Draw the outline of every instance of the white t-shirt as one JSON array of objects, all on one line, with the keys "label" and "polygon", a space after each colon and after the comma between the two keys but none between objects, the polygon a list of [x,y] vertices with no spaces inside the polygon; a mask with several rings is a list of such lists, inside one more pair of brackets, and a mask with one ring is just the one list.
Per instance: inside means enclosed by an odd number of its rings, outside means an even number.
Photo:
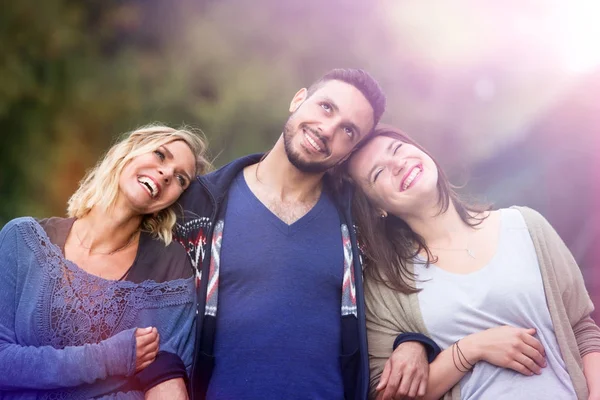
[{"label": "white t-shirt", "polygon": [[432,265],[427,267],[416,262],[417,287],[424,289],[418,295],[420,306],[425,323],[432,338],[444,350],[463,337],[490,328],[507,325],[523,328],[536,328],[536,337],[545,348],[547,365],[540,375],[525,376],[515,371],[498,367],[483,361],[476,364],[472,371],[466,374],[461,381],[461,398],[465,400],[478,399],[509,399],[513,400],[556,399],[575,399],[576,395],[561,355],[546,302],[540,270],[533,243],[524,220],[519,211],[512,209],[501,209],[501,232],[497,251],[490,262],[479,270],[468,274],[454,274]]}]

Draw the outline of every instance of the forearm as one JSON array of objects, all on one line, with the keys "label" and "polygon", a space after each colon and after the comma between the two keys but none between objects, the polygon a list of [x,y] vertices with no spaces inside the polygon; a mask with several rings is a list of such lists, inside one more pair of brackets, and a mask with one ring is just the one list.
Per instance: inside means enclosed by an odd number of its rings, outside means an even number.
[{"label": "forearm", "polygon": [[93,383],[98,380],[103,380],[115,375],[120,375],[124,376],[132,373],[135,367],[135,342],[133,338],[133,330],[127,330],[97,344],[88,344],[80,346],[69,346],[62,349],[57,349],[50,346],[35,347],[31,346],[22,346],[4,341],[0,341],[0,390],[11,390],[28,389],[47,390],[71,387]]},{"label": "forearm", "polygon": [[584,370],[584,374],[587,382],[588,388],[590,394],[588,399],[600,399],[600,353],[596,352],[587,354],[583,358]]},{"label": "forearm", "polygon": [[476,335],[469,335],[442,351],[430,365],[428,385],[427,386],[427,392],[424,399],[438,399],[442,397],[456,385],[473,367],[480,359],[481,349]]},{"label": "forearm", "polygon": [[187,400],[189,399],[185,382],[181,377],[176,379],[172,379],[161,383],[155,386],[151,389],[146,392],[145,397],[146,400],[158,400],[167,398],[175,400]]},{"label": "forearm", "polygon": [[[455,385],[460,381],[467,371],[460,363],[455,353],[453,361],[453,345],[440,353],[430,365],[426,395],[422,399],[432,399],[436,400],[442,397]],[[460,349],[464,350],[462,345]],[[465,366],[468,367],[468,366],[465,362]]]}]

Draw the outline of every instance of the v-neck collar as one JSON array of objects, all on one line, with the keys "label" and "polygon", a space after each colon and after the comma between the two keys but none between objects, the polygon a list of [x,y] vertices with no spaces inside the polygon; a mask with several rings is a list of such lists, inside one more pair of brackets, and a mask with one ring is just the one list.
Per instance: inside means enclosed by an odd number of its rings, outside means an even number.
[{"label": "v-neck collar", "polygon": [[314,220],[322,211],[324,209],[323,204],[326,200],[325,190],[322,191],[317,201],[310,210],[301,217],[289,225],[281,219],[260,200],[250,188],[244,176],[243,172],[241,172],[236,180],[240,187],[256,205],[260,209],[262,209],[268,221],[284,234],[289,236],[293,235]]}]

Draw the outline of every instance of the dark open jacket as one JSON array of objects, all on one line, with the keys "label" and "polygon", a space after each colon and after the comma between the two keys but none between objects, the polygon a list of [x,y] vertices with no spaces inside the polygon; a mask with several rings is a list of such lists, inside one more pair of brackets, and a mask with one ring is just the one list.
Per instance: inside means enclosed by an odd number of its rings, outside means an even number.
[{"label": "dark open jacket", "polygon": [[[195,400],[204,399],[214,364],[214,355],[213,348],[215,335],[218,292],[219,255],[224,223],[224,216],[229,188],[236,176],[247,166],[258,162],[262,156],[258,154],[240,158],[209,174],[198,178],[186,191],[179,201],[183,214],[177,226],[175,239],[183,245],[194,267],[197,280],[198,311],[197,316],[196,348],[189,386],[191,398]],[[342,292],[341,322],[342,332],[340,355],[340,365],[343,376],[345,398],[349,400],[366,400],[369,382],[369,372],[361,262],[351,215],[351,188],[347,187],[332,191],[332,185],[325,176],[324,189],[328,191],[334,200],[339,211],[344,248],[345,271]],[[423,342],[427,343],[427,338],[423,336]]]}]

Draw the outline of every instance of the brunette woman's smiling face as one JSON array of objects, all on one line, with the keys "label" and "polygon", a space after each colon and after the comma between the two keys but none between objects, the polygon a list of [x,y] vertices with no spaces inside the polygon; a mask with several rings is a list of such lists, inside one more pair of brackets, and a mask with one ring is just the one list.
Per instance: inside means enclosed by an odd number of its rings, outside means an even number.
[{"label": "brunette woman's smiling face", "polygon": [[353,180],[369,198],[374,205],[388,212],[398,216],[412,212],[431,196],[437,200],[437,192],[438,170],[432,158],[415,146],[399,139],[381,135],[372,139],[353,155],[349,162],[349,172]]}]

